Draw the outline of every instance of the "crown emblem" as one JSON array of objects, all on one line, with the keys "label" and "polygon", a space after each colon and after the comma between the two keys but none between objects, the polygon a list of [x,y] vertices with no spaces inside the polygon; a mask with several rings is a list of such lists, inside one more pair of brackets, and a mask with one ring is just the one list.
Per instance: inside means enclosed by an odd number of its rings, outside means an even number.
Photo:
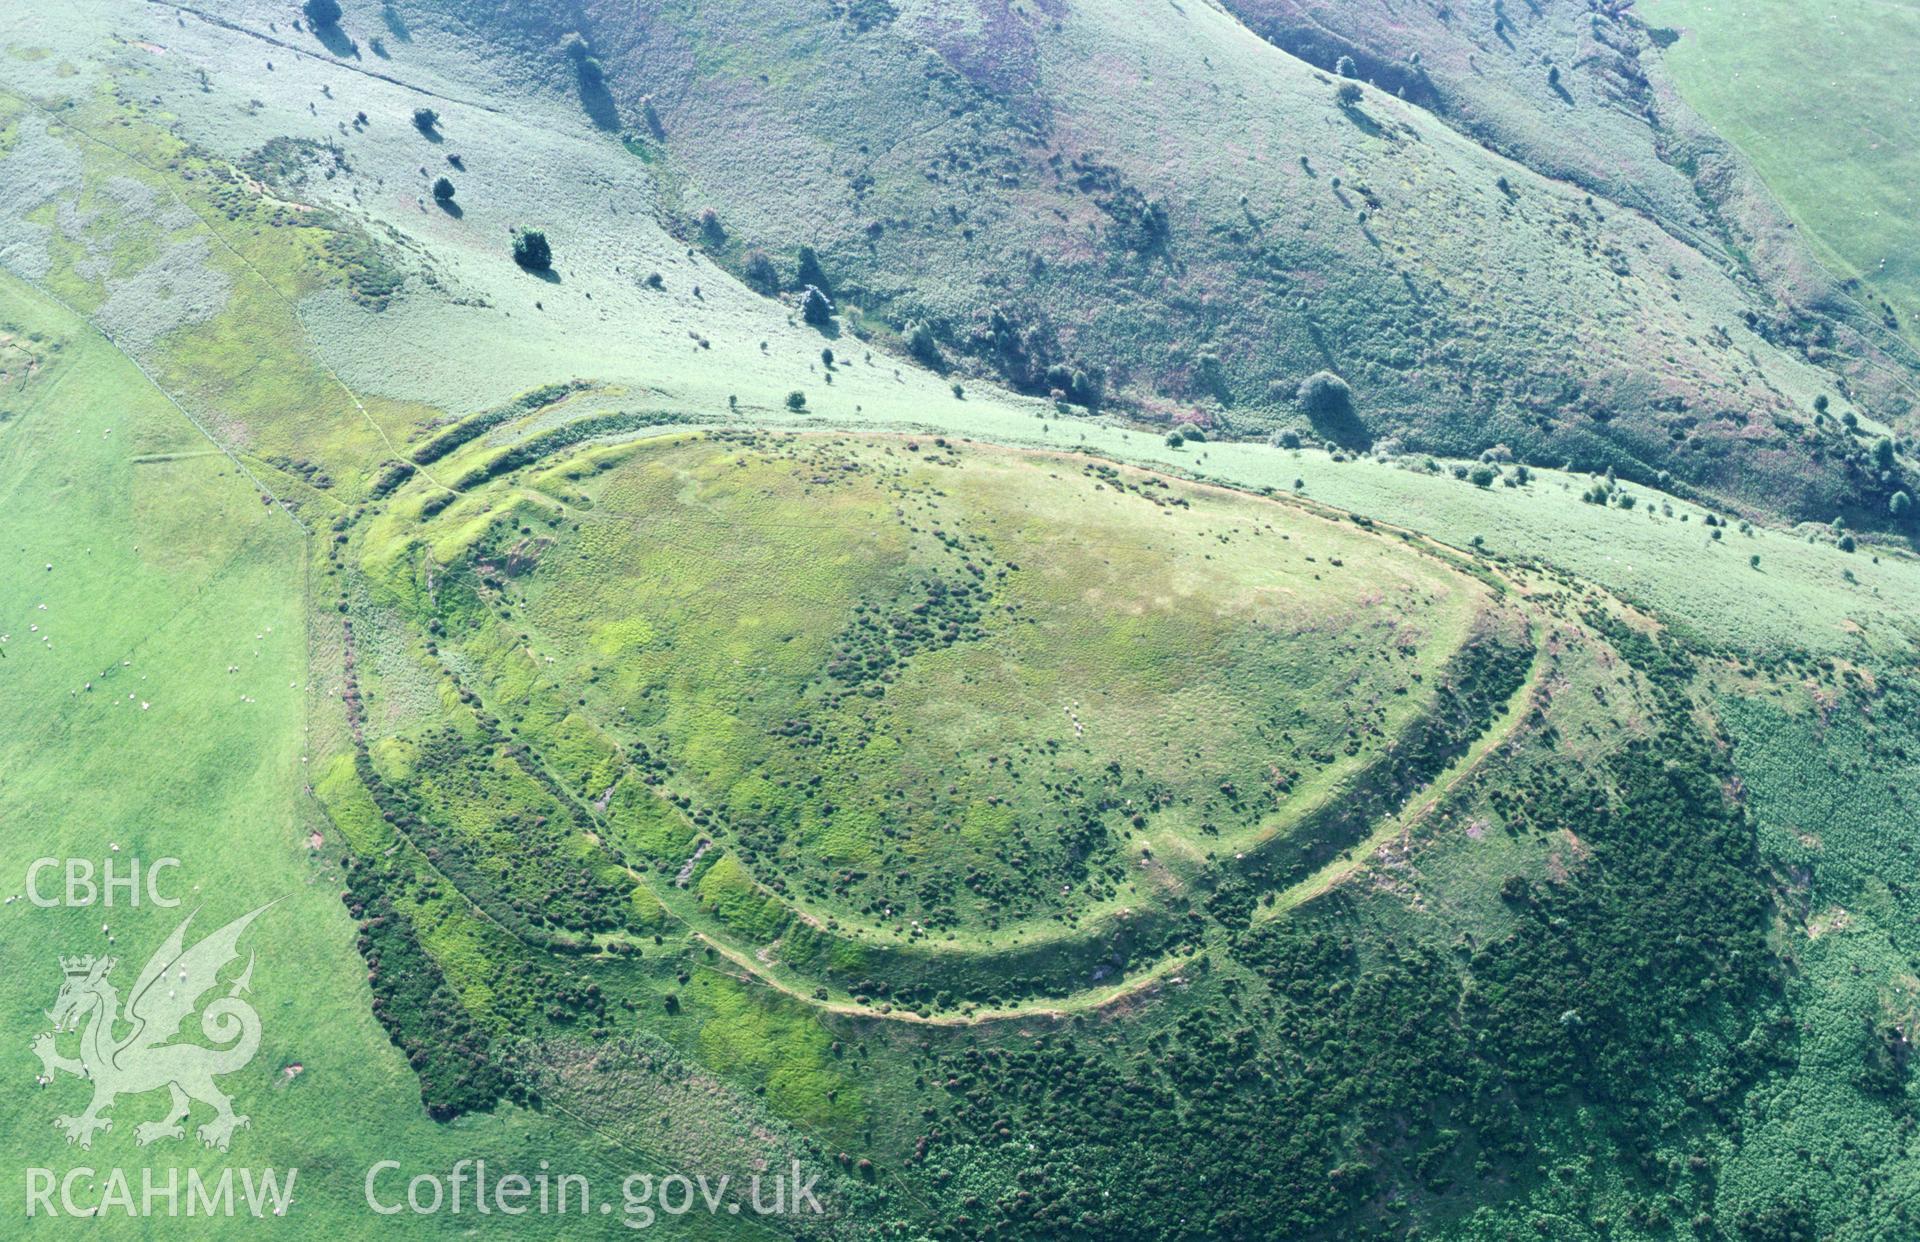
[{"label": "crown emblem", "polygon": [[61,969],[70,977],[84,977],[90,974],[98,959],[93,955],[88,955],[73,957],[61,956],[60,961]]}]

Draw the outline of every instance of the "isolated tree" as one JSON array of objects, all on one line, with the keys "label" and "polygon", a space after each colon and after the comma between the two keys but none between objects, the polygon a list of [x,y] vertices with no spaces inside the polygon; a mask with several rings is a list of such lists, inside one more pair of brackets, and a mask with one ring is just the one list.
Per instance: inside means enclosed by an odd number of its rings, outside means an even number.
[{"label": "isolated tree", "polygon": [[434,109],[426,107],[415,108],[413,115],[413,122],[416,128],[424,134],[432,134],[438,123],[438,114]]},{"label": "isolated tree", "polygon": [[1300,385],[1296,398],[1315,431],[1343,447],[1355,447],[1367,442],[1367,430],[1354,411],[1354,391],[1346,385],[1346,381],[1329,370],[1315,370]]},{"label": "isolated tree", "polygon": [[1344,379],[1331,371],[1321,370],[1307,377],[1298,388],[1297,399],[1302,409],[1310,416],[1323,416],[1335,414],[1351,409],[1351,389]]},{"label": "isolated tree", "polygon": [[1902,490],[1894,493],[1889,502],[1889,511],[1892,517],[1897,520],[1904,519],[1911,511],[1913,507],[1913,501],[1908,492]]},{"label": "isolated tree", "polygon": [[1337,102],[1343,107],[1353,107],[1359,104],[1363,97],[1363,92],[1357,84],[1352,82],[1343,82],[1336,91]]},{"label": "isolated tree", "polygon": [[303,10],[311,26],[318,28],[325,28],[337,25],[343,15],[343,10],[337,0],[305,0]]},{"label": "isolated tree", "polygon": [[768,255],[763,251],[756,248],[748,251],[744,260],[743,277],[748,284],[763,293],[772,293],[777,291],[780,282],[777,271]]},{"label": "isolated tree", "polygon": [[432,192],[435,199],[443,204],[453,201],[456,192],[455,187],[449,178],[442,176],[433,183]]},{"label": "isolated tree", "polygon": [[906,343],[909,354],[924,365],[932,369],[939,370],[944,368],[945,362],[930,327],[925,322],[916,322],[909,325],[906,334]]},{"label": "isolated tree", "polygon": [[818,327],[827,325],[831,320],[833,313],[833,306],[829,298],[815,285],[807,284],[801,303],[802,316],[806,323]]},{"label": "isolated tree", "polygon": [[551,268],[551,249],[543,231],[530,229],[518,232],[514,238],[512,254],[515,262],[524,269],[531,271],[545,271]]},{"label": "isolated tree", "polygon": [[1341,55],[1336,62],[1336,72],[1341,76],[1347,78],[1358,78],[1358,72],[1356,64],[1352,57],[1347,55]]},{"label": "isolated tree", "polygon": [[570,32],[561,39],[561,52],[573,65],[582,83],[590,87],[598,87],[604,81],[604,65],[593,55],[589,41],[578,32]]},{"label": "isolated tree", "polygon": [[1895,447],[1893,442],[1889,437],[1883,436],[1876,441],[1873,451],[1876,468],[1882,471],[1892,470],[1895,460]]},{"label": "isolated tree", "polygon": [[806,407],[807,399],[803,391],[799,390],[793,390],[786,397],[786,406],[791,410],[797,412],[802,410]]}]

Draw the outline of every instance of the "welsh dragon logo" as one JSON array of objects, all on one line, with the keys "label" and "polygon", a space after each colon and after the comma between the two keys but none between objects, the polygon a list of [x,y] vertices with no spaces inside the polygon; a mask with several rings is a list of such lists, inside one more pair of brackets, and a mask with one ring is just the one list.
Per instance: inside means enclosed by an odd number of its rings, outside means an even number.
[{"label": "welsh dragon logo", "polygon": [[[146,964],[132,986],[122,1015],[119,994],[109,978],[117,959],[110,957],[61,958],[65,981],[48,1016],[54,1029],[37,1037],[33,1046],[50,1084],[61,1072],[89,1080],[93,1087],[93,1099],[81,1115],[59,1117],[55,1123],[71,1143],[90,1149],[95,1132],[111,1129],[113,1122],[103,1114],[123,1095],[142,1095],[166,1086],[171,1096],[166,1116],[139,1124],[134,1133],[140,1145],[183,1136],[192,1101],[212,1107],[216,1115],[197,1129],[206,1146],[226,1151],[233,1131],[250,1124],[247,1116],[234,1113],[230,1099],[214,1080],[246,1066],[261,1043],[259,1016],[240,995],[250,990],[253,957],[225,993],[199,1009],[201,1032],[218,1047],[171,1041],[228,964],[238,959],[237,940],[267,905],[243,915],[183,951],[185,933],[194,916],[190,913]],[[56,1048],[59,1035],[79,1032],[79,1058],[62,1057]]]}]

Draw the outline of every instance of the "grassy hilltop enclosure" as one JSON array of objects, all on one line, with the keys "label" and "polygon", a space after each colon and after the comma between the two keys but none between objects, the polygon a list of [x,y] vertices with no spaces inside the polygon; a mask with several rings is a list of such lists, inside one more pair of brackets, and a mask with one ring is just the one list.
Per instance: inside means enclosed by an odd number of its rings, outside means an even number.
[{"label": "grassy hilltop enclosure", "polygon": [[[886,989],[981,1000],[1003,989],[967,972],[966,951],[1045,967],[1044,991],[1089,986],[1160,942],[1202,868],[1298,880],[1365,831],[1350,807],[1430,779],[1522,682],[1530,640],[1495,611],[1495,590],[1427,550],[1296,506],[1192,487],[1082,459],[1000,454],[948,441],[680,437],[591,452],[439,505],[416,531],[405,492],[360,549],[397,608],[435,636],[435,656],[588,811],[596,838],[672,910],[691,899],[721,930],[854,982],[899,945],[944,966],[944,982]],[[411,737],[371,749],[375,769],[398,786],[432,777],[432,743]]]},{"label": "grassy hilltop enclosure", "polygon": [[[0,5],[0,826],[0,1182],[28,1237],[630,1237],[642,1222],[676,1237],[861,1242],[974,1239],[1865,1239],[1919,1232],[1920,514],[1905,166],[1910,21],[1860,5],[1352,0],[729,0],[519,5],[456,0]],[[99,1050],[154,1023],[135,977],[190,912],[194,936],[264,907],[174,1043],[225,1047],[212,997],[259,1018],[259,1048],[218,1082],[246,1123],[212,1130],[200,1085],[175,1136],[162,1089],[120,1091],[96,1132],[75,1119],[124,1073]],[[521,1215],[404,1207],[411,1180],[472,1176],[578,1176],[593,1200]],[[289,1202],[166,1221],[137,1210],[140,1177],[252,1175],[299,1169]],[[41,858],[163,869],[166,905],[50,903]],[[98,970],[121,1009],[88,1029],[54,998]],[[799,1169],[822,1209],[770,1212],[750,1180]],[[112,1168],[127,1170],[136,1206],[100,1199]],[[191,957],[145,981],[193,991]]]}]

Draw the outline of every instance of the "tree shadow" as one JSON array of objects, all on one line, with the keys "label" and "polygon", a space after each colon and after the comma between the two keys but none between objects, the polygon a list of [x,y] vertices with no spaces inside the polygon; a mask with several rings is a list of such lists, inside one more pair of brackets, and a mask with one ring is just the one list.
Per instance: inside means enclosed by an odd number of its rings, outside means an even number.
[{"label": "tree shadow", "polygon": [[1315,432],[1324,438],[1344,448],[1362,450],[1370,448],[1372,443],[1370,434],[1348,401],[1340,401],[1308,412],[1309,421]]},{"label": "tree shadow", "polygon": [[1365,134],[1372,137],[1384,136],[1385,130],[1358,106],[1348,105],[1341,108],[1342,113]]},{"label": "tree shadow", "polygon": [[411,42],[411,34],[402,17],[392,3],[383,5],[382,18],[390,33],[398,40],[404,43]]},{"label": "tree shadow", "polygon": [[560,274],[551,267],[539,268],[529,268],[522,265],[521,270],[550,284],[557,285],[563,283]]},{"label": "tree shadow", "polygon": [[453,198],[441,199],[436,196],[433,200],[440,210],[453,219],[458,220],[464,218],[464,212],[460,205]]},{"label": "tree shadow", "polygon": [[321,27],[309,26],[310,31],[329,53],[343,59],[360,59],[360,53],[357,45],[338,24]]},{"label": "tree shadow", "polygon": [[1567,106],[1576,106],[1575,101],[1561,81],[1550,82],[1550,88]]},{"label": "tree shadow", "polygon": [[576,74],[581,106],[595,126],[606,131],[617,131],[620,127],[617,104],[603,81],[583,72]]}]

